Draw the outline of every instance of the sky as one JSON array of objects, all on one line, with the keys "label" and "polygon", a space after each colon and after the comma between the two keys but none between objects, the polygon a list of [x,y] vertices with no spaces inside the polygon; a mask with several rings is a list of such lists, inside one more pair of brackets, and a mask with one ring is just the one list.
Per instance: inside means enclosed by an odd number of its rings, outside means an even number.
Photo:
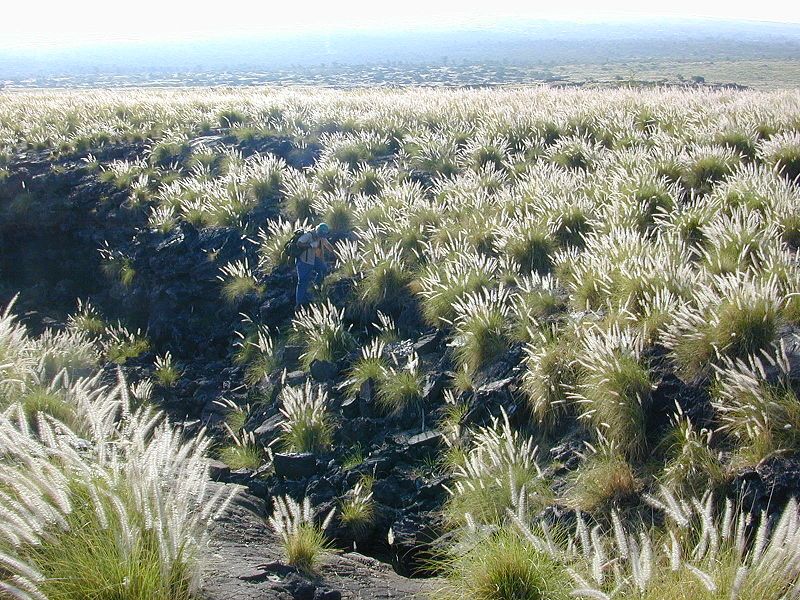
[{"label": "sky", "polygon": [[489,26],[502,22],[510,23],[531,19],[578,21],[596,21],[667,17],[672,18],[695,17],[800,23],[800,3],[783,0],[614,0],[397,0],[230,0],[217,1],[197,0],[191,2],[173,0],[6,0],[0,25],[0,49],[26,51],[51,50],[118,42],[184,41],[228,38],[234,36],[276,35],[347,31],[423,30]]}]

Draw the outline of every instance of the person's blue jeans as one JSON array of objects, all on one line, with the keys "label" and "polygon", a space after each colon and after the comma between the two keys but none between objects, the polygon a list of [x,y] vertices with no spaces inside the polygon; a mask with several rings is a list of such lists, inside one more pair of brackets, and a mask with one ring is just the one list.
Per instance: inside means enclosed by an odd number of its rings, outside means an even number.
[{"label": "person's blue jeans", "polygon": [[325,262],[317,256],[313,265],[300,260],[296,260],[297,281],[296,296],[296,307],[308,303],[312,300],[308,292],[308,288],[313,278],[318,285],[322,283],[328,272],[328,268]]}]

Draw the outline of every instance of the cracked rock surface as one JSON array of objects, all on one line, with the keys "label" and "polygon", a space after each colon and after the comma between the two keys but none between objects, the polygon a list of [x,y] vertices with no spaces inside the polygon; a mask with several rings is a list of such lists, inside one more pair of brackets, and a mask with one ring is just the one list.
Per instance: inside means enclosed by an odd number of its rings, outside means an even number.
[{"label": "cracked rock surface", "polygon": [[439,583],[436,579],[411,579],[398,575],[390,566],[375,559],[353,552],[331,551],[320,560],[317,578],[308,578],[297,573],[283,563],[280,541],[265,522],[263,501],[243,491],[214,526],[205,562],[203,600],[333,600],[340,598],[349,600],[420,599],[435,597],[435,591]]}]

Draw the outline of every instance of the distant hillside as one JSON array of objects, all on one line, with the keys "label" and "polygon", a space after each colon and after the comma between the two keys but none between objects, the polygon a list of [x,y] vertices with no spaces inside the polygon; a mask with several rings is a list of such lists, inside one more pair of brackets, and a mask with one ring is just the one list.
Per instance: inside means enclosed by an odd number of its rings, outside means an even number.
[{"label": "distant hillside", "polygon": [[327,35],[287,35],[253,39],[233,39],[212,42],[109,45],[62,51],[22,52],[0,51],[0,80],[12,85],[33,78],[45,85],[59,85],[59,77],[81,77],[136,76],[139,82],[169,74],[241,72],[343,68],[358,65],[432,65],[487,64],[522,65],[546,68],[559,65],[621,63],[640,61],[782,60],[797,61],[800,56],[800,25],[788,24],[702,20],[582,24],[538,21],[460,31],[381,33],[342,33]]}]

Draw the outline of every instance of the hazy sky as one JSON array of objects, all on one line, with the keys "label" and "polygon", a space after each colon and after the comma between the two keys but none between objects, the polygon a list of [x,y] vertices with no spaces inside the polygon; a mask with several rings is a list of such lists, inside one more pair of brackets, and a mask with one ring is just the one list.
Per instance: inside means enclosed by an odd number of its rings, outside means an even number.
[{"label": "hazy sky", "polygon": [[0,48],[29,49],[85,45],[100,42],[204,39],[278,32],[295,33],[353,29],[372,30],[429,28],[438,29],[454,26],[483,26],[498,22],[519,19],[592,20],[651,17],[707,17],[800,23],[800,2],[780,0],[605,0],[377,0],[227,0],[212,2],[201,0],[190,2],[171,0],[4,0],[0,27]]}]

